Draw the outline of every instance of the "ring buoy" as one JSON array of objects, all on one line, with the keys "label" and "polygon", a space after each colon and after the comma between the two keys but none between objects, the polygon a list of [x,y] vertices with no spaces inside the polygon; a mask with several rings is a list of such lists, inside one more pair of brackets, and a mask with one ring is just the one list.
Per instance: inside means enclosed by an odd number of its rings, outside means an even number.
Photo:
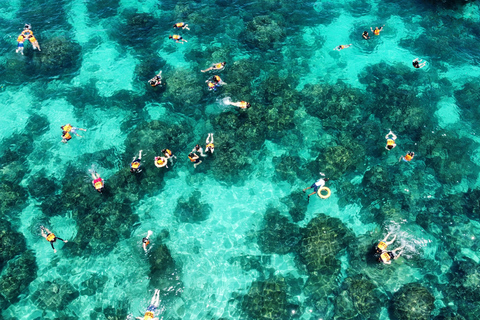
[{"label": "ring buoy", "polygon": [[[327,187],[324,187],[320,188],[317,192],[317,194],[320,198],[325,199],[329,198],[331,194],[331,190]],[[328,191],[327,192],[327,194],[323,195],[322,192],[324,190]]]}]

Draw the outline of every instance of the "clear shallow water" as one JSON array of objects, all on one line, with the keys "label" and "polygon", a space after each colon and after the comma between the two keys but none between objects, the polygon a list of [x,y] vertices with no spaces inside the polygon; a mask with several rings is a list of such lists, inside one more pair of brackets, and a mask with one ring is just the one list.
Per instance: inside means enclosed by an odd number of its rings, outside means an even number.
[{"label": "clear shallow water", "polygon": [[[479,280],[478,151],[478,45],[478,7],[470,4],[454,10],[407,2],[366,4],[355,1],[321,2],[186,2],[128,1],[108,3],[22,1],[0,11],[4,35],[1,53],[0,96],[3,108],[0,124],[2,251],[0,289],[1,316],[6,319],[128,319],[143,315],[155,288],[161,289],[160,319],[421,319],[455,315],[471,320],[480,310],[480,301],[475,292]],[[374,263],[370,250],[389,230],[398,235],[393,247],[405,246],[405,253],[388,267]],[[203,143],[209,131],[215,133],[216,151],[194,171],[186,155],[196,143]],[[24,22],[30,22],[43,51],[34,53],[27,43],[24,56],[15,55],[15,40]],[[298,193],[317,179],[319,171],[327,173],[332,196],[325,201],[313,196],[307,207],[305,195]],[[200,71],[216,61],[227,61],[227,68],[219,74],[227,84],[215,93],[207,92],[204,81],[211,75]],[[167,146],[179,157],[169,170],[160,171],[152,165],[153,157]],[[40,235],[39,226],[43,224],[70,243],[56,243],[57,255]],[[93,167],[105,178],[107,191],[101,196],[91,188],[88,170]],[[89,130],[62,145],[60,126],[69,123]],[[129,161],[142,148],[145,170],[136,178],[128,172]],[[253,107],[244,112],[222,104],[224,97],[252,102]],[[384,137],[390,128],[398,135],[397,147],[387,154]],[[152,88],[145,82],[162,69],[166,88]],[[361,31],[385,24],[381,36],[362,41]],[[141,240],[152,229],[152,247],[146,256],[142,250]],[[167,40],[170,33],[182,34],[189,42],[182,45]],[[410,66],[415,56],[427,60],[427,66],[419,71]],[[191,30],[173,31],[170,26],[179,21],[189,22]],[[417,154],[410,164],[397,161],[409,149]],[[338,45],[354,44],[341,52],[331,50]],[[19,6],[26,9],[12,15]]]}]

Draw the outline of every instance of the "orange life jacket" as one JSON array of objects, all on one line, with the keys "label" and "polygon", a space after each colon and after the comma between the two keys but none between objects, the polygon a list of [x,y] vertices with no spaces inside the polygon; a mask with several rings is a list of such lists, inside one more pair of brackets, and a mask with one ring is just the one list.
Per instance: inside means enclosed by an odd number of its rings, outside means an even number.
[{"label": "orange life jacket", "polygon": [[189,156],[187,157],[189,158],[191,162],[195,162],[195,159],[193,157]]},{"label": "orange life jacket", "polygon": [[99,181],[95,182],[94,186],[96,190],[100,190],[103,186],[103,182],[102,181]]},{"label": "orange life jacket", "polygon": [[68,133],[64,133],[66,134],[63,136],[64,139],[69,140],[73,137],[67,132]]},{"label": "orange life jacket", "polygon": [[133,162],[132,164],[131,162],[131,167],[135,169],[137,169],[140,165],[140,163],[138,162]]},{"label": "orange life jacket", "polygon": [[375,29],[374,32],[375,35],[379,35],[380,31],[379,29]]},{"label": "orange life jacket", "polygon": [[221,80],[221,78],[217,75],[215,75],[214,78],[215,81],[220,82]]},{"label": "orange life jacket", "polygon": [[387,244],[385,242],[381,241],[377,246],[379,249],[383,251],[384,250],[387,248]]},{"label": "orange life jacket", "polygon": [[247,108],[247,102],[243,101],[241,101],[240,104],[240,108]]},{"label": "orange life jacket", "polygon": [[166,148],[166,152],[164,152],[170,156],[172,155],[172,154],[171,150],[167,149]]},{"label": "orange life jacket", "polygon": [[53,242],[55,240],[56,236],[52,233],[50,233],[51,234],[48,234],[46,239],[48,240],[46,241]]},{"label": "orange life jacket", "polygon": [[211,148],[213,149],[214,148],[214,144],[212,143],[210,143],[206,145],[206,149]]},{"label": "orange life jacket", "polygon": [[413,158],[411,155],[407,154],[404,158],[406,161],[411,161]]},{"label": "orange life jacket", "polygon": [[387,262],[391,260],[391,258],[388,252],[385,252],[381,254],[380,257],[383,262]]},{"label": "orange life jacket", "polygon": [[149,311],[147,311],[144,316],[144,320],[149,320],[154,318],[154,313]]}]

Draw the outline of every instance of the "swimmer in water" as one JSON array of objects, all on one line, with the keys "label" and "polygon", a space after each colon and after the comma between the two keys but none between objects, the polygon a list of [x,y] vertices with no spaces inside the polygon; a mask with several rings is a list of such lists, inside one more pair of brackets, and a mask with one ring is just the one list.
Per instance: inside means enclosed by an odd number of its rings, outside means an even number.
[{"label": "swimmer in water", "polygon": [[153,234],[153,232],[149,230],[147,234],[147,236],[142,239],[142,246],[145,252],[146,254],[147,252],[147,247],[150,243],[149,237]]},{"label": "swimmer in water", "polygon": [[162,84],[161,79],[162,81],[162,71],[159,71],[161,72],[147,82],[153,87],[155,87]]},{"label": "swimmer in water", "polygon": [[362,37],[366,40],[370,39],[370,37],[367,31],[364,31],[362,35]]},{"label": "swimmer in water", "polygon": [[[382,262],[386,264],[391,264],[391,260],[394,260],[400,257],[400,255],[404,252],[402,251],[401,251],[404,247],[403,246],[395,249],[391,251],[386,251],[382,253],[378,259],[379,262]],[[399,251],[401,252],[399,252],[397,255],[397,251]]]},{"label": "swimmer in water", "polygon": [[426,62],[420,63],[421,62],[424,60],[417,58],[413,60],[412,63],[415,68],[423,68],[425,66]]},{"label": "swimmer in water", "polygon": [[217,63],[213,64],[208,68],[204,70],[201,70],[201,72],[206,72],[212,70],[219,70],[219,71],[224,69],[226,64],[226,62],[219,62],[221,63]]},{"label": "swimmer in water", "polygon": [[191,153],[201,153],[199,154],[203,157],[207,156],[207,155],[203,153],[203,148],[198,144],[192,149]]},{"label": "swimmer in water", "polygon": [[414,156],[414,152],[412,152],[408,151],[406,155],[399,158],[399,163],[402,160],[406,162],[410,162],[413,158]]},{"label": "swimmer in water", "polygon": [[181,42],[183,44],[184,42],[188,42],[187,40],[183,39],[183,37],[179,35],[169,35],[169,39],[172,39],[178,43]]},{"label": "swimmer in water", "polygon": [[316,193],[317,193],[318,189],[320,189],[324,187],[326,182],[330,179],[326,178],[322,178],[320,179],[319,179],[311,185],[311,186],[304,189],[302,191],[305,193],[306,190],[314,188],[313,189],[315,190],[310,194],[309,194],[307,199],[309,203],[310,196]]},{"label": "swimmer in water", "polygon": [[17,41],[17,46],[16,53],[22,53],[20,54],[24,55],[23,50],[24,52],[24,44],[25,38],[22,34],[18,36]]},{"label": "swimmer in water", "polygon": [[154,295],[151,300],[150,304],[144,316],[142,317],[136,317],[137,320],[159,320],[159,318],[154,316],[155,310],[159,307],[160,303],[160,299],[159,294],[160,296],[160,291],[161,290],[155,289]]},{"label": "swimmer in water", "polygon": [[338,51],[342,50],[346,48],[348,48],[353,44],[348,44],[350,45],[340,45],[333,49],[333,50],[337,50]]},{"label": "swimmer in water", "polygon": [[188,24],[186,24],[183,22],[178,22],[180,23],[175,23],[173,26],[174,29],[185,29],[190,30],[188,26]]},{"label": "swimmer in water", "polygon": [[384,25],[381,27],[380,26],[380,30],[378,27],[374,27],[376,28],[374,29],[373,30],[371,26],[371,31],[373,32],[375,36],[378,36],[383,29]]},{"label": "swimmer in water", "polygon": [[69,242],[68,241],[58,237],[49,230],[43,226],[40,226],[41,230],[42,237],[43,237],[49,242],[50,242],[55,254],[57,252],[55,248],[54,247],[53,243],[56,242],[57,239],[62,241],[65,243]]},{"label": "swimmer in water", "polygon": [[223,102],[228,105],[230,105],[238,107],[242,109],[247,109],[251,107],[251,105],[250,103],[245,101],[233,102],[228,98],[224,98]]},{"label": "swimmer in water", "polygon": [[388,237],[392,234],[391,233],[390,231],[385,237],[385,238],[378,243],[375,249],[376,254],[380,254],[386,251],[387,247],[395,241],[396,237],[396,234],[391,241],[387,241]]},{"label": "swimmer in water", "polygon": [[392,150],[396,145],[395,141],[397,138],[397,136],[390,130],[388,134],[385,137],[386,141],[387,140],[385,149],[386,148],[388,150]]},{"label": "swimmer in water", "polygon": [[206,141],[206,145],[205,152],[211,152],[213,155],[214,150],[214,146],[213,133],[209,133],[207,138]]}]

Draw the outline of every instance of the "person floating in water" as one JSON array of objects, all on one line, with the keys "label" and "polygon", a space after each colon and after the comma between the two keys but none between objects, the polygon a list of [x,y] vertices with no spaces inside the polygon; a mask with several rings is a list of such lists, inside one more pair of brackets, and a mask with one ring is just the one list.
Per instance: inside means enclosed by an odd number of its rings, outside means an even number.
[{"label": "person floating in water", "polygon": [[194,163],[194,168],[195,168],[200,164],[203,162],[201,161],[199,156],[193,152],[189,154],[188,157],[190,160],[190,161]]},{"label": "person floating in water", "polygon": [[34,34],[33,33],[31,30],[31,25],[29,24],[25,24],[24,29],[21,33],[21,36],[22,34],[25,38],[29,38],[27,37]]},{"label": "person floating in water", "polygon": [[316,193],[317,193],[318,189],[320,189],[325,186],[325,183],[330,179],[326,178],[322,178],[320,179],[319,179],[311,185],[311,186],[304,189],[303,190],[304,194],[306,190],[313,188],[315,190],[310,194],[309,194],[307,199],[309,203],[310,196]]},{"label": "person floating in water", "polygon": [[150,304],[144,316],[142,317],[136,317],[136,319],[141,320],[159,320],[159,318],[154,316],[155,310],[159,307],[160,303],[160,291],[159,289],[155,289],[154,295],[151,300]]},{"label": "person floating in water", "polygon": [[215,75],[213,76],[207,80],[206,80],[209,90],[217,91],[215,90],[220,86],[228,84],[224,82],[223,82],[221,78],[217,75]]},{"label": "person floating in water", "polygon": [[154,165],[159,168],[165,167],[168,168],[167,162],[168,162],[167,158],[159,156],[156,156],[154,159]]},{"label": "person floating in water", "polygon": [[178,22],[180,23],[175,23],[173,26],[174,29],[185,29],[190,30],[188,26],[188,24],[186,24],[183,22]]},{"label": "person floating in water", "polygon": [[145,252],[146,254],[147,252],[147,247],[150,243],[149,237],[153,234],[153,232],[149,230],[147,234],[147,236],[142,239],[142,246]]},{"label": "person floating in water", "polygon": [[211,152],[213,155],[214,149],[214,144],[213,137],[213,133],[209,133],[207,138],[206,141],[206,145],[205,152]]},{"label": "person floating in water", "polygon": [[378,36],[383,29],[384,25],[381,28],[380,26],[380,30],[378,27],[375,27],[375,29],[372,29],[372,27],[370,28],[372,32],[373,32],[375,36]]},{"label": "person floating in water", "polygon": [[24,52],[24,45],[25,37],[21,34],[20,34],[17,39],[17,46],[16,53],[20,53],[19,52],[23,55],[24,55],[23,50]]},{"label": "person floating in water", "polygon": [[229,97],[225,98],[224,97],[223,101],[225,104],[234,106],[238,107],[242,109],[247,109],[251,107],[251,104],[245,101],[233,102],[231,101]]},{"label": "person floating in water", "polygon": [[200,153],[201,156],[204,157],[207,155],[203,153],[203,148],[198,144],[192,149],[191,153]]},{"label": "person floating in water", "polygon": [[28,35],[28,39],[32,45],[33,49],[38,49],[38,51],[41,51],[38,41],[36,39],[33,34],[29,36]]},{"label": "person floating in water", "polygon": [[183,44],[185,42],[189,42],[181,37],[183,36],[177,35],[169,35],[169,39],[172,39],[178,43],[181,42]]},{"label": "person floating in water", "polygon": [[399,159],[399,161],[404,160],[402,161],[409,162],[413,159],[414,155],[414,152],[411,152],[409,150],[405,156],[401,156]]},{"label": "person floating in water", "polygon": [[370,39],[370,37],[367,31],[365,31],[362,33],[362,37],[366,40]]},{"label": "person floating in water", "polygon": [[338,51],[342,50],[346,48],[348,48],[353,44],[348,44],[350,45],[340,45],[333,49],[334,50],[338,50]]},{"label": "person floating in water", "polygon": [[94,185],[95,190],[99,192],[101,194],[104,189],[104,181],[96,171],[92,171],[91,174],[93,180],[92,183],[93,187]]},{"label": "person floating in water", "polygon": [[159,85],[162,85],[162,81],[161,83],[162,77],[161,78],[162,71],[160,71],[159,74],[158,74],[153,78],[148,81],[149,84],[153,87],[155,87]]},{"label": "person floating in water", "polygon": [[395,241],[396,237],[396,234],[391,241],[387,241],[387,240],[391,234],[391,232],[389,232],[385,237],[384,239],[379,242],[375,249],[375,253],[378,254],[382,254],[380,253],[386,252],[387,247]]},{"label": "person floating in water", "polygon": [[221,63],[217,63],[213,64],[208,68],[204,70],[201,70],[201,72],[207,72],[211,70],[219,70],[219,71],[224,69],[226,64],[226,62],[219,62]]},{"label": "person floating in water", "polygon": [[67,125],[61,126],[61,128],[62,130],[69,133],[69,132],[73,133],[79,137],[83,137],[76,132],[79,130],[84,131],[86,132],[87,130],[82,128],[74,127],[69,124],[65,124]]},{"label": "person floating in water", "polygon": [[141,161],[142,151],[144,150],[140,150],[139,153],[138,157],[134,157],[130,165],[130,171],[133,173],[139,173],[143,170],[139,167],[141,167]]},{"label": "person floating in water", "polygon": [[56,249],[54,247],[53,243],[56,242],[57,239],[62,241],[65,243],[69,242],[67,241],[55,236],[53,233],[43,226],[40,226],[42,235],[46,240],[50,242],[52,247],[54,251],[54,253],[56,253]]},{"label": "person floating in water", "polygon": [[[399,258],[403,251],[401,251],[399,250],[402,250],[404,248],[403,246],[395,249],[391,251],[384,251],[380,256],[378,259],[379,262],[382,262],[386,264],[391,264],[391,260],[395,260],[395,259]],[[396,253],[398,251],[400,251],[397,255],[397,253]]]},{"label": "person floating in water", "polygon": [[385,137],[386,141],[387,140],[385,149],[386,148],[388,150],[392,150],[396,145],[395,141],[397,138],[397,136],[390,130],[388,134]]},{"label": "person floating in water", "polygon": [[173,158],[177,159],[175,158],[178,158],[173,154],[171,150],[167,149],[163,149],[162,152],[166,159],[171,161],[173,164]]},{"label": "person floating in water", "polygon": [[67,143],[70,139],[71,141],[72,137],[69,132],[65,131],[63,131],[62,134],[62,141],[60,142]]},{"label": "person floating in water", "polygon": [[413,66],[416,68],[423,68],[425,66],[426,62],[421,63],[419,63],[423,61],[421,58],[419,61],[419,58],[415,58],[412,62]]}]

